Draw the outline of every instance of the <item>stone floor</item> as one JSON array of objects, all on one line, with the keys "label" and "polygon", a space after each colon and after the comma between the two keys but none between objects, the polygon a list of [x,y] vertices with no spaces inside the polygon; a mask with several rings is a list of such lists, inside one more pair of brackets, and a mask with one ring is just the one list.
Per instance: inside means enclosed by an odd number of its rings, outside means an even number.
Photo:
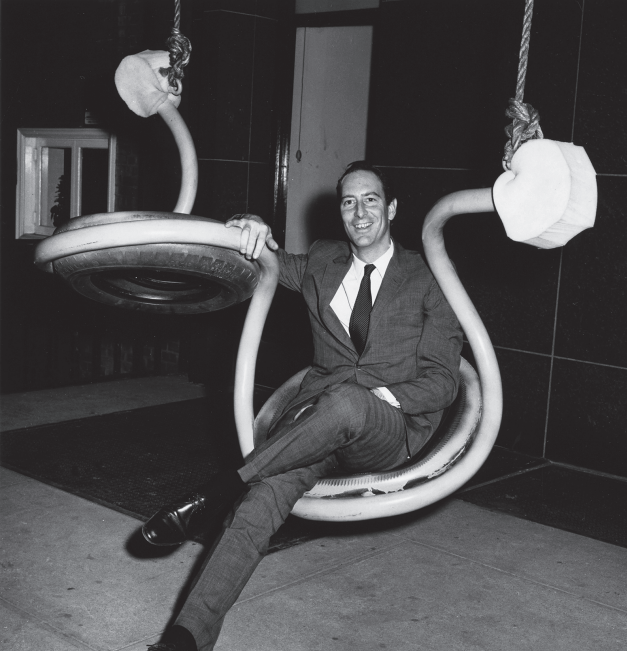
[{"label": "stone floor", "polygon": [[[222,651],[406,651],[514,651],[519,650],[550,651],[623,651],[627,638],[627,549],[499,513],[454,499],[405,518],[379,522],[377,526],[332,531],[330,535],[267,556],[227,618],[217,650]],[[117,650],[138,651],[157,640],[174,607],[178,594],[204,551],[202,546],[191,542],[160,558],[134,557],[131,542],[140,525],[137,520],[8,470],[0,468],[0,649],[15,651]]]}]

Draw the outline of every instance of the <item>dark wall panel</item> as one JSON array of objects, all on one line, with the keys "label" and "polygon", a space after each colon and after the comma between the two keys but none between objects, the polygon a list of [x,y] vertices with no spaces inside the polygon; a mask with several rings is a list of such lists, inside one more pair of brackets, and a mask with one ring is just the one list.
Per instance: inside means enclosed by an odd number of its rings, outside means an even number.
[{"label": "dark wall panel", "polygon": [[470,172],[461,170],[457,171],[430,169],[419,169],[412,167],[388,167],[382,164],[377,158],[373,158],[373,162],[383,167],[393,183],[396,192],[398,204],[396,216],[392,224],[392,236],[406,248],[415,250],[422,251],[422,243],[421,236],[423,223],[427,213],[437,200],[447,194],[465,188],[473,187],[477,177]]},{"label": "dark wall panel", "polygon": [[255,16],[228,11],[206,11],[196,23],[194,31],[195,39],[201,43],[198,66],[201,70],[199,81],[198,102],[194,108],[197,139],[196,144],[198,157],[229,160],[247,160],[249,152],[250,118],[254,52]]},{"label": "dark wall panel", "polygon": [[627,177],[597,177],[599,201],[595,226],[575,238],[564,250],[556,345],[556,355],[588,361],[627,367],[627,254],[627,220],[626,216],[627,198]]},{"label": "dark wall panel", "polygon": [[459,275],[485,324],[494,345],[546,354],[551,354],[559,271],[560,251],[539,250],[508,239],[496,212],[482,215],[459,216],[453,219],[446,229],[447,247],[452,259],[456,263]]},{"label": "dark wall panel", "polygon": [[[551,357],[497,348],[495,350],[500,371],[503,390],[503,410],[502,421],[496,444],[509,450],[537,457],[543,457],[546,426],[546,407],[548,402],[551,371]],[[476,369],[476,364],[470,345],[465,342],[462,354]]]},{"label": "dark wall panel", "polygon": [[463,0],[426,0],[421,2],[391,2],[382,4],[380,25],[376,35],[371,113],[372,123],[378,126],[369,133],[369,155],[383,164],[446,167],[474,167],[496,143],[496,156],[499,161],[504,107],[515,86],[518,47],[524,1],[505,2],[498,0],[482,0],[470,3]]},{"label": "dark wall panel", "polygon": [[504,398],[503,419],[501,428],[496,444],[514,451],[540,457],[543,453],[546,422],[546,411],[550,374],[550,357],[530,354],[522,352],[505,350],[497,348],[496,352],[502,378]]},{"label": "dark wall panel", "polygon": [[268,162],[272,160],[274,155],[272,136],[273,130],[273,104],[276,78],[279,65],[277,42],[279,30],[277,21],[258,17],[255,24],[255,57],[253,65],[252,106],[250,137],[250,160],[260,162]]},{"label": "dark wall panel", "polygon": [[[534,2],[524,100],[530,104],[540,112],[541,126],[546,138],[571,143],[577,86],[578,64],[583,3],[570,0],[552,0],[548,2]],[[512,97],[515,90],[515,82],[510,93]],[[522,32],[522,19],[517,30]],[[585,1],[586,8],[590,1]]]},{"label": "dark wall panel", "polygon": [[625,83],[627,76],[627,46],[625,40],[627,29],[627,6],[619,0],[587,0],[585,6],[575,128],[575,143],[585,146],[597,173],[614,174],[627,174],[627,90]]},{"label": "dark wall panel", "polygon": [[269,216],[272,212],[272,190],[274,179],[274,166],[268,163],[253,163],[249,167],[247,206],[246,211],[258,215],[269,221]]},{"label": "dark wall panel", "polygon": [[626,431],[627,415],[627,369],[605,367],[599,365],[556,359],[553,373],[547,442],[547,457],[553,460],[618,475],[626,475],[627,443]]},{"label": "dark wall panel", "polygon": [[246,212],[246,207],[248,176],[248,166],[246,162],[199,160],[199,184],[197,196],[193,212],[197,215],[225,221],[234,214]]}]

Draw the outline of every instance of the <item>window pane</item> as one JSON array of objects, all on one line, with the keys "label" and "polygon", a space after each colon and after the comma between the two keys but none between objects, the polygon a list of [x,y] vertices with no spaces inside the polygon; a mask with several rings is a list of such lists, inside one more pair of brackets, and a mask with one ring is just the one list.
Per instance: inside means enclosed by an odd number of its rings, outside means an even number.
[{"label": "window pane", "polygon": [[109,153],[107,149],[90,149],[82,148],[82,190],[81,215],[88,215],[107,211],[108,177],[108,157]]},{"label": "window pane", "polygon": [[72,152],[71,148],[64,148],[42,147],[42,204],[42,225],[52,225],[56,227],[69,221],[71,213],[71,158]]}]

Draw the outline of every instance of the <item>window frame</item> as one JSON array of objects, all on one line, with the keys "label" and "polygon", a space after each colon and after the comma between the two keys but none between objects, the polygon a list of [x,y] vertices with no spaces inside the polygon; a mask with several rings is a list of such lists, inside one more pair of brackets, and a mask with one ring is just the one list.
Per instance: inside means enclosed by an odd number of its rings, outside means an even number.
[{"label": "window frame", "polygon": [[107,212],[113,212],[115,208],[115,178],[116,136],[98,128],[17,128],[17,159],[18,171],[16,193],[16,239],[43,239],[53,234],[55,227],[49,221],[49,215],[42,215],[42,197],[48,181],[44,167],[42,149],[46,147],[71,149],[72,155],[70,206],[70,219],[81,215],[82,190],[82,149],[107,149],[109,153],[108,161]]}]

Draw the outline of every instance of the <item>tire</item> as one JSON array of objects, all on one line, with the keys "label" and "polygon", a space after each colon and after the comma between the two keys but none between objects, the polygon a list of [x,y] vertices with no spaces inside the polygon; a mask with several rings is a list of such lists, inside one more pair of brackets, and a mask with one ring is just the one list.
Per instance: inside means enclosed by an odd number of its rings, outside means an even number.
[{"label": "tire", "polygon": [[179,221],[184,230],[186,221],[213,221],[198,217],[168,213],[130,212],[120,213],[102,213],[78,218],[57,229],[54,235],[105,225],[120,224],[120,246],[90,250],[57,258],[53,263],[54,272],[61,276],[74,290],[86,297],[105,304],[143,312],[193,314],[215,311],[245,300],[253,294],[258,282],[258,267],[236,252],[222,247],[205,244],[179,243],[168,242],[124,245],[124,225],[131,222],[143,221],[150,230],[150,220],[165,219]]}]

